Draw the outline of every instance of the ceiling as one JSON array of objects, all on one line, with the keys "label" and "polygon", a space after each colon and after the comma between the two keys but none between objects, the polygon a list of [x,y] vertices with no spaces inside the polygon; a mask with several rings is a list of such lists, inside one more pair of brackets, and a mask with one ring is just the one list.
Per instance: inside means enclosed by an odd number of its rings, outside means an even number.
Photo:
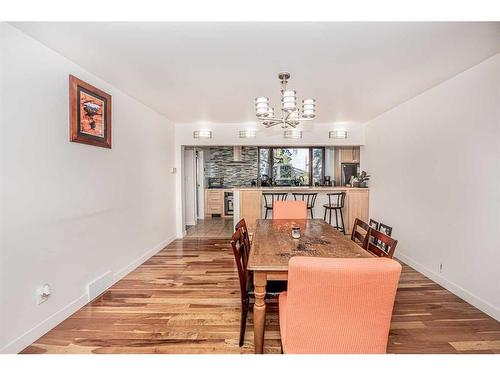
[{"label": "ceiling", "polygon": [[482,61],[500,51],[500,22],[406,23],[135,23],[30,23],[12,23],[16,27],[177,123],[196,122],[234,123],[255,121],[253,99],[258,96],[270,96],[275,108],[279,107],[279,84],[277,73],[283,70],[291,72],[289,87],[296,90],[300,99],[312,97],[317,99],[317,122],[365,122]]}]

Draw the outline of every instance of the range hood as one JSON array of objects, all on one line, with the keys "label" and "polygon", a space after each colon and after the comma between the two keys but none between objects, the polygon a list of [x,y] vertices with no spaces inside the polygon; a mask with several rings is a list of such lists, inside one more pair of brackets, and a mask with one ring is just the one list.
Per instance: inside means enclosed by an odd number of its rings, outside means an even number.
[{"label": "range hood", "polygon": [[233,162],[241,162],[241,158],[242,146],[233,146]]}]

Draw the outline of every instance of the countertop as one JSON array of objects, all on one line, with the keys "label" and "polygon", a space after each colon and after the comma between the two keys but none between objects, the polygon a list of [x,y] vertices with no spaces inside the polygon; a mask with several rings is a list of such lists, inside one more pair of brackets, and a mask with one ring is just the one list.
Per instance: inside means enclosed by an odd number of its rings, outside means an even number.
[{"label": "countertop", "polygon": [[219,188],[210,188],[206,189],[209,190],[244,191],[256,191],[254,190],[263,191],[343,191],[362,190],[367,191],[370,189],[368,188],[348,187],[344,186],[271,186],[273,187],[266,186],[262,187],[248,186],[243,187]]}]

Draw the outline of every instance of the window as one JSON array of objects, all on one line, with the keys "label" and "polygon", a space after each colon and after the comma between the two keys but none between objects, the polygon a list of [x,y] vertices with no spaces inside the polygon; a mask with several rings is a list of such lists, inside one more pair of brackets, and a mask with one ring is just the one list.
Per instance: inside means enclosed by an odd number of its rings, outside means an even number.
[{"label": "window", "polygon": [[259,149],[259,177],[265,182],[270,179],[275,185],[280,186],[307,185],[306,186],[320,185],[324,176],[324,148],[301,147],[293,148],[272,147],[268,148],[263,147]]}]

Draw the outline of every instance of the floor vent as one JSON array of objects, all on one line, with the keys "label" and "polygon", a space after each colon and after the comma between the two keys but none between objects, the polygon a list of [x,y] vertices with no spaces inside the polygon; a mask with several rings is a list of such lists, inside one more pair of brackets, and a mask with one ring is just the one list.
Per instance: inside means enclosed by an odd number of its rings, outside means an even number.
[{"label": "floor vent", "polygon": [[87,284],[87,288],[88,300],[91,301],[97,297],[109,288],[112,284],[112,271],[108,271],[96,279]]}]

